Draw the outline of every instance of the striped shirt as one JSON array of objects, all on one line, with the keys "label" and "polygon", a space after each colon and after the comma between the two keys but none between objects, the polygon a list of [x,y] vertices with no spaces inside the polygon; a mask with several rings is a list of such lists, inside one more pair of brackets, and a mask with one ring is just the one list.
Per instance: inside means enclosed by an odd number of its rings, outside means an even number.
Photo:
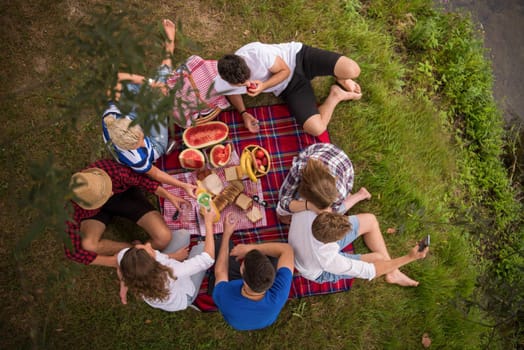
[{"label": "striped shirt", "polygon": [[134,150],[125,150],[120,148],[111,142],[108,130],[104,120],[105,117],[110,114],[114,115],[116,119],[123,118],[134,120],[136,118],[133,114],[125,116],[122,116],[121,112],[113,102],[109,102],[109,105],[103,114],[102,119],[102,123],[103,137],[104,141],[108,147],[110,152],[115,158],[119,162],[131,168],[138,173],[146,173],[151,169],[155,160],[159,157],[155,152],[149,137],[144,137],[145,147],[140,147]]},{"label": "striped shirt", "polygon": [[328,167],[329,171],[336,179],[336,185],[339,195],[332,207],[335,212],[343,213],[347,210],[342,202],[352,190],[354,179],[354,171],[352,163],[346,154],[340,149],[334,145],[329,143],[316,143],[306,148],[295,157],[289,172],[284,180],[279,192],[279,202],[277,208],[278,215],[293,215],[289,208],[290,201],[299,199],[298,189],[301,179],[301,173],[307,162],[310,158],[318,160]]},{"label": "striped shirt", "polygon": [[[96,161],[85,168],[99,168],[107,172],[112,181],[112,193],[116,194],[124,192],[133,186],[140,187],[151,193],[155,193],[160,183],[151,179],[147,175],[139,174],[129,168],[109,159]],[[70,259],[83,264],[90,264],[97,257],[96,253],[89,251],[83,249],[81,244],[82,234],[80,231],[80,225],[83,220],[88,219],[98,214],[103,207],[92,210],[83,209],[74,202],[70,201],[74,211],[71,220],[66,222],[67,229],[66,229],[72,244],[71,251],[67,246],[64,246],[66,256]]]}]

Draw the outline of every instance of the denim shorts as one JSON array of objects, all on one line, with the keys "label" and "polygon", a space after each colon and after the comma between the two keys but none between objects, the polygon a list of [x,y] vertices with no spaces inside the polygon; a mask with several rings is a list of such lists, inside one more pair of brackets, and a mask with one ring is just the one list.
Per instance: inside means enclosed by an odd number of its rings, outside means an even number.
[{"label": "denim shorts", "polygon": [[[336,242],[340,248],[340,254],[351,259],[357,260],[361,260],[361,254],[349,254],[341,251],[348,245],[351,244],[354,240],[358,238],[359,222],[356,216],[353,215],[348,217],[351,224],[352,228],[342,239]],[[341,279],[352,278],[355,276],[343,275],[338,275],[325,271],[323,271],[321,275],[314,281],[318,283],[329,282],[336,282]]]}]

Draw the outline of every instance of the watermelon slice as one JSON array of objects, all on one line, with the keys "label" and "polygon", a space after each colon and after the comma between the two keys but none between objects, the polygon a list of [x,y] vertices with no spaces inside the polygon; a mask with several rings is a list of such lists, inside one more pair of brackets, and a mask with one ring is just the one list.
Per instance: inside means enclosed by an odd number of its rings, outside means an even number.
[{"label": "watermelon slice", "polygon": [[207,147],[223,142],[228,136],[229,130],[228,126],[224,123],[219,121],[212,121],[198,125],[192,126],[186,129],[182,135],[184,143],[188,147],[198,149]]},{"label": "watermelon slice", "polygon": [[232,147],[230,143],[226,144],[227,145],[220,144],[213,146],[209,153],[209,160],[211,164],[215,167],[222,167],[228,164],[231,158]]},{"label": "watermelon slice", "polygon": [[179,159],[181,166],[187,169],[195,170],[196,169],[200,169],[204,168],[205,164],[205,159],[204,155],[201,151],[197,149],[188,148],[184,150],[179,154]]}]

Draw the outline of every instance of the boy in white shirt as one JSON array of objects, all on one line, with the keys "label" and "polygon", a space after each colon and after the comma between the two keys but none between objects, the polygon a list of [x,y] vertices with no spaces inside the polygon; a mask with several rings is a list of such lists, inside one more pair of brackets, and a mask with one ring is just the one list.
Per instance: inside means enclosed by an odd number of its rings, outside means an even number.
[{"label": "boy in white shirt", "polygon": [[[319,283],[328,282],[335,282],[343,278],[361,278],[370,280],[380,276],[385,275],[386,282],[403,286],[418,286],[418,282],[410,278],[399,270],[400,267],[411,262],[425,257],[429,249],[428,247],[419,252],[419,245],[415,246],[408,254],[392,260],[388,252],[376,217],[372,214],[359,214],[349,217],[342,214],[327,212],[323,212],[318,215],[311,211],[301,211],[293,215],[290,227],[288,240],[295,252],[295,267],[305,278]],[[371,253],[360,255],[348,254],[341,250],[360,236],[362,236]]]}]

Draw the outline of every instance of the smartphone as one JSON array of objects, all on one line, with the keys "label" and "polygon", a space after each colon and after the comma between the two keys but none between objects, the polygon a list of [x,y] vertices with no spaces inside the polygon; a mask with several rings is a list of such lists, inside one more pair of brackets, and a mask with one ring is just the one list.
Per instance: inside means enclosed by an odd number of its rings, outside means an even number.
[{"label": "smartphone", "polygon": [[427,236],[418,243],[419,247],[418,251],[420,252],[424,250],[424,249],[430,245],[430,235],[428,234]]}]

